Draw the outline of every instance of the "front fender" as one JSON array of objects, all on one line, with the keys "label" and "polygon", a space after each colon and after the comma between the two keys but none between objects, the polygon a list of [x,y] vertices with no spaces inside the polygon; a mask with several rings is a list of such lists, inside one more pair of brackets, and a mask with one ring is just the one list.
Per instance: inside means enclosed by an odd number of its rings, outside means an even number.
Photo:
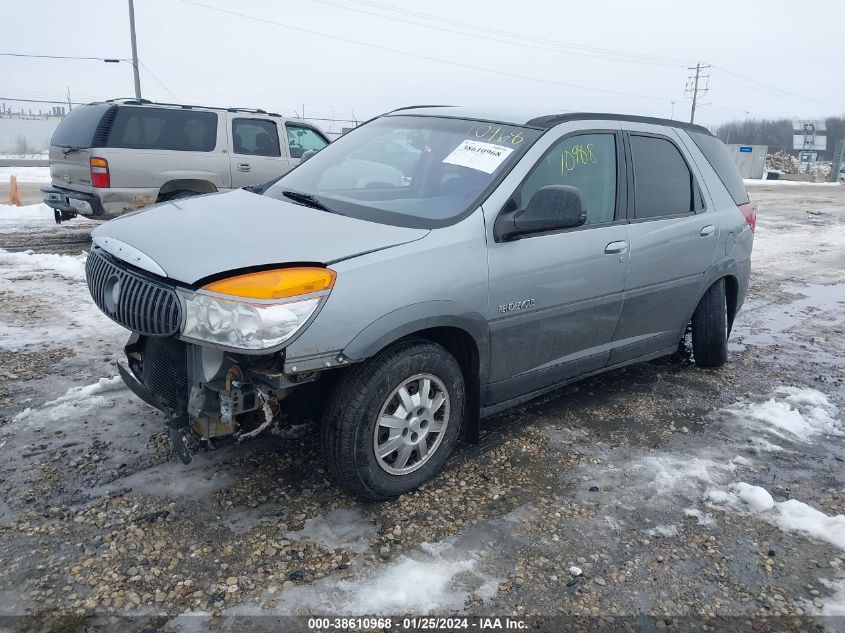
[{"label": "front fender", "polygon": [[479,377],[483,385],[486,381],[489,371],[489,326],[487,321],[480,313],[469,311],[457,301],[438,300],[418,303],[400,308],[381,317],[363,329],[343,350],[343,355],[352,360],[362,360],[372,356],[396,341],[419,331],[439,327],[450,327],[466,331],[474,340],[478,351],[479,367]]}]

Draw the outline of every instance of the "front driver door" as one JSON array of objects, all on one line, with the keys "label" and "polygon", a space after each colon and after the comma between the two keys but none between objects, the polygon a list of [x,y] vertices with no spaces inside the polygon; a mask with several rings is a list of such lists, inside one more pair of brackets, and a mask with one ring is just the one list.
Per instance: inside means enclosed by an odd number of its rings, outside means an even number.
[{"label": "front driver door", "polygon": [[587,223],[577,228],[528,236],[513,241],[496,242],[488,235],[489,283],[489,314],[491,342],[491,373],[484,395],[485,405],[493,405],[561,382],[569,378],[602,368],[608,360],[611,342],[620,315],[628,262],[628,227],[625,217],[626,176],[623,144],[618,124],[602,122],[615,128],[564,133],[548,147],[514,193],[512,203],[524,209],[534,192],[546,185],[570,185],[580,189],[587,213]]}]

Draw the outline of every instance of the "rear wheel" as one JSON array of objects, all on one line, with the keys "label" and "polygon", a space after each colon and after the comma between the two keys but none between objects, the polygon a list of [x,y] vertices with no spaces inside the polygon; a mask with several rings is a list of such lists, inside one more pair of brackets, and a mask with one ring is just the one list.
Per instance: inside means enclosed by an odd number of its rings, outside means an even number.
[{"label": "rear wheel", "polygon": [[700,301],[692,317],[692,340],[694,360],[700,367],[722,367],[727,361],[727,345],[729,333],[729,323],[724,279],[719,279],[709,288]]},{"label": "rear wheel", "polygon": [[199,195],[198,193],[193,191],[187,190],[177,190],[165,194],[161,194],[158,199],[158,202],[170,201],[194,196]]},{"label": "rear wheel", "polygon": [[465,390],[463,377],[457,361],[442,347],[429,341],[419,340],[404,342],[353,368],[336,386],[323,420],[321,436],[325,459],[338,484],[348,492],[366,499],[379,499],[397,496],[415,489],[433,477],[442,469],[458,438],[464,410]]}]

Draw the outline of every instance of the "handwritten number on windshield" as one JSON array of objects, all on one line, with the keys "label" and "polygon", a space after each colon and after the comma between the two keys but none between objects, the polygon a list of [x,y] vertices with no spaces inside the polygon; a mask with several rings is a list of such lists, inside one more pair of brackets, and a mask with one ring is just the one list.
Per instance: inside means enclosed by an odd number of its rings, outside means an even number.
[{"label": "handwritten number on windshield", "polygon": [[500,126],[496,126],[487,124],[472,126],[465,136],[479,139],[483,139],[488,142],[497,143],[509,143],[513,145],[519,145],[524,139],[522,130],[516,131],[504,129]]}]

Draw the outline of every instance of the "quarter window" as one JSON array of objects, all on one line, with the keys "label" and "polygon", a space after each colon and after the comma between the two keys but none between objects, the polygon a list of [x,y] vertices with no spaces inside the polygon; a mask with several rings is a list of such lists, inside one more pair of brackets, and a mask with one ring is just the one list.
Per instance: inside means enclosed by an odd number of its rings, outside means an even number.
[{"label": "quarter window", "polygon": [[667,139],[645,136],[631,135],[630,140],[633,163],[633,171],[635,194],[635,218],[653,218],[693,212],[697,206],[694,183],[691,171],[677,147]]},{"label": "quarter window", "polygon": [[552,147],[536,165],[520,189],[518,204],[524,209],[536,191],[546,185],[569,185],[577,188],[581,193],[587,215],[586,224],[599,224],[613,221],[615,216],[617,183],[617,169],[616,140],[614,134],[608,133],[574,135],[566,138]]},{"label": "quarter window", "polygon": [[275,157],[280,157],[280,149],[278,131],[275,122],[267,120],[238,118],[233,120],[232,126],[233,144],[233,150],[235,154]]},{"label": "quarter window", "polygon": [[212,151],[216,145],[217,123],[217,114],[209,111],[120,106],[108,139],[107,147],[186,151]]},{"label": "quarter window", "polygon": [[324,148],[329,143],[311,128],[286,124],[290,155],[293,158],[300,158],[304,152],[311,150],[318,151]]}]

